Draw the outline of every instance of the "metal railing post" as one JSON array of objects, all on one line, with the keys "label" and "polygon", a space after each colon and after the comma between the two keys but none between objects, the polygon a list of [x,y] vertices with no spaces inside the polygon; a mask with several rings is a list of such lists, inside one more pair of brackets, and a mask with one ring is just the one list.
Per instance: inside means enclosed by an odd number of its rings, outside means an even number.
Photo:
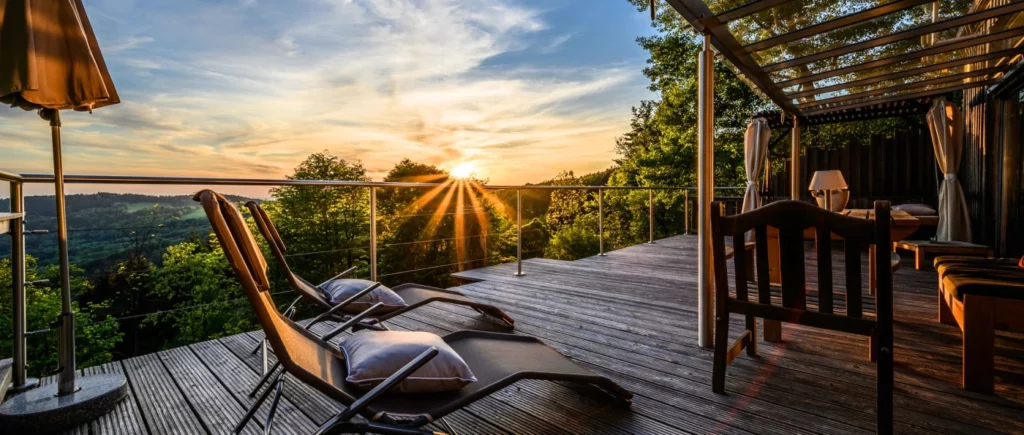
[{"label": "metal railing post", "polygon": [[604,243],[603,218],[603,189],[598,188],[598,201],[599,209],[598,213],[599,221],[599,256],[605,256]]},{"label": "metal railing post", "polygon": [[[18,392],[33,388],[38,384],[38,380],[27,377],[26,310],[26,259],[24,231],[24,217],[12,220],[10,232],[11,238],[12,295],[13,327],[13,341],[12,392]],[[10,207],[12,213],[24,213],[23,183],[19,182],[10,182]]]},{"label": "metal railing post", "polygon": [[517,219],[516,223],[517,231],[517,271],[514,276],[523,276],[525,275],[522,270],[522,248],[523,242],[522,219],[522,202],[521,189],[516,189],[516,196],[517,203],[516,207]]},{"label": "metal railing post", "polygon": [[377,224],[376,207],[377,203],[376,196],[376,187],[372,186],[371,185],[369,194],[370,210],[369,209],[370,229],[370,271],[371,281],[378,281],[377,255]]},{"label": "metal railing post", "polygon": [[648,189],[649,197],[649,244],[654,244],[654,216],[653,193],[653,189]]},{"label": "metal railing post", "polygon": [[689,189],[684,190],[684,234],[690,234],[690,208]]}]

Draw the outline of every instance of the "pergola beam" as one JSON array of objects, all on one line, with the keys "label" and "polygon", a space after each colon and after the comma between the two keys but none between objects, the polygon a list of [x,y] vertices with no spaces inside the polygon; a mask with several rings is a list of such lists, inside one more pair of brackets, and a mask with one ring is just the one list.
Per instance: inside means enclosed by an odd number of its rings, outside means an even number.
[{"label": "pergola beam", "polygon": [[813,25],[746,45],[744,49],[750,53],[760,51],[790,42],[871,20],[879,17],[935,1],[933,0],[898,0],[896,1]]},{"label": "pergola beam", "polygon": [[884,81],[913,76],[970,64],[1011,57],[1019,54],[1024,53],[1024,46],[975,56],[943,62],[935,64],[877,76],[829,86],[790,93],[785,95],[793,99],[837,91],[854,87],[867,85]]},{"label": "pergola beam", "polygon": [[952,28],[990,19],[1017,12],[1024,11],[1024,2],[1018,1],[1009,4],[968,14],[958,17],[926,25],[857,43],[848,45],[825,51],[765,66],[763,71],[772,72],[846,54],[869,49],[913,38],[917,38]]},{"label": "pergola beam", "polygon": [[724,23],[716,17],[702,0],[666,0],[666,2],[694,27],[697,32],[710,36],[710,41],[721,55],[734,65],[745,77],[762,91],[777,105],[785,111],[791,113],[799,113],[790,100],[785,97],[779,88],[735,38]]}]

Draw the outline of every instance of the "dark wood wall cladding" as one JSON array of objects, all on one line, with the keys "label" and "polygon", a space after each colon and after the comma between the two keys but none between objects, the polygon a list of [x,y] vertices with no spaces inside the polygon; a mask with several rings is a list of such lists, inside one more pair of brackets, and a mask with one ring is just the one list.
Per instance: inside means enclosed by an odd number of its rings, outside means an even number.
[{"label": "dark wood wall cladding", "polygon": [[975,243],[992,246],[999,256],[1016,256],[1024,254],[1024,208],[1021,203],[1024,196],[1024,178],[1021,173],[1024,169],[1022,146],[1021,106],[1019,94],[1013,94],[1002,99],[987,95],[984,89],[971,89],[964,92],[965,134],[965,147],[959,176],[965,192],[972,221],[972,231]]},{"label": "dark wood wall cladding", "polygon": [[[941,176],[938,172],[929,132],[924,126],[907,131],[897,132],[890,136],[876,135],[859,145],[852,145],[839,150],[805,149],[801,163],[800,186],[808,186],[815,171],[837,169],[842,172],[852,194],[848,208],[871,208],[874,200],[890,200],[893,204],[920,203],[937,206],[938,181]],[[776,199],[789,197],[789,164],[784,170],[772,175],[768,184],[770,195]],[[802,199],[811,200],[810,191],[804,190],[800,193]]]}]

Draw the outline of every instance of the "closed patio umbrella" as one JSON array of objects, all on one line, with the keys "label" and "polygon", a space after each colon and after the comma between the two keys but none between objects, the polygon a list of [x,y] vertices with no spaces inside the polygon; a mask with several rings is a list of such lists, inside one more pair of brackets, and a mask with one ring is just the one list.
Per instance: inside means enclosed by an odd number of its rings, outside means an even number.
[{"label": "closed patio umbrella", "polygon": [[763,171],[767,159],[770,131],[767,120],[763,118],[757,118],[750,121],[745,132],[745,171],[747,179],[747,184],[742,205],[742,212],[751,211],[761,206],[761,197],[758,188],[758,177]]},{"label": "closed patio umbrella", "polygon": [[0,102],[26,110],[37,110],[40,116],[49,122],[52,136],[62,308],[58,331],[58,358],[60,369],[57,383],[31,390],[15,396],[0,406],[0,426],[31,432],[50,432],[89,420],[110,410],[127,393],[125,378],[120,375],[96,375],[76,379],[74,317],[71,304],[65,201],[60,132],[60,111],[68,109],[87,111],[120,102],[118,98],[81,0],[0,0]]},{"label": "closed patio umbrella", "polygon": [[937,241],[954,241],[971,242],[970,219],[965,197],[957,176],[963,150],[963,128],[964,122],[962,114],[955,105],[943,99],[936,99],[926,116],[938,165],[944,176],[940,187],[938,200],[939,208],[938,212],[939,220],[936,236]]}]

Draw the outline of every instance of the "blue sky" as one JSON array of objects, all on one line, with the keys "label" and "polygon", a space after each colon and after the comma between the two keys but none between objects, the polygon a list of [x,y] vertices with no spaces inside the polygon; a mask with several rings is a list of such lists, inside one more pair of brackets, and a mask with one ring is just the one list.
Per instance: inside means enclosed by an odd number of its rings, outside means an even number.
[{"label": "blue sky", "polygon": [[[103,108],[92,114],[69,113],[64,116],[65,165],[68,173],[279,178],[287,174],[308,154],[323,150],[364,163],[373,179],[379,179],[403,157],[448,168],[468,162],[493,183],[520,183],[547,179],[564,169],[587,173],[612,165],[614,138],[627,131],[631,107],[650,95],[641,72],[647,55],[635,43],[635,37],[652,33],[648,17],[623,0],[224,0],[216,1],[86,0],[86,6],[123,104]],[[27,173],[52,172],[47,125],[32,113],[0,109],[0,168]],[[87,187],[76,191],[126,189]]]}]

